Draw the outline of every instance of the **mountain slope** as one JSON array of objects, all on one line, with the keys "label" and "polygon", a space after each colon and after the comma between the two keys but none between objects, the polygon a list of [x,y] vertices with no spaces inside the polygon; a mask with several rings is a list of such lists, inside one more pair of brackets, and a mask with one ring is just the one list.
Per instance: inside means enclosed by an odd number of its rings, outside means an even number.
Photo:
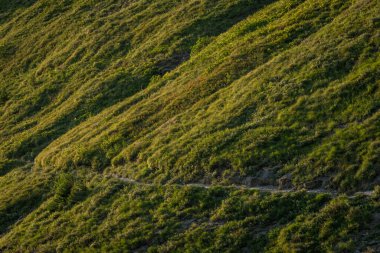
[{"label": "mountain slope", "polygon": [[[87,166],[102,170],[112,163],[113,167],[123,166],[122,170],[131,171],[140,177],[176,179],[188,181],[243,178],[260,174],[264,168],[270,168],[271,172],[279,175],[292,172],[296,185],[326,177],[330,178],[326,186],[343,190],[356,189],[370,189],[379,179],[378,161],[379,123],[379,84],[376,78],[379,74],[378,31],[371,21],[377,13],[374,2],[368,1],[349,4],[345,1],[332,7],[330,1],[319,3],[301,3],[284,13],[284,3],[279,2],[249,18],[216,39],[176,70],[149,85],[147,89],[105,111],[75,128],[42,151],[36,161],[43,166],[57,166],[63,168]],[[260,17],[277,12],[281,12],[270,22]]]},{"label": "mountain slope", "polygon": [[57,194],[43,204],[33,213],[18,223],[16,227],[0,239],[0,250],[12,252],[50,252],[54,251],[63,252],[93,251],[108,252],[201,252],[237,252],[243,250],[250,252],[291,252],[295,251],[310,252],[352,252],[356,249],[365,249],[370,246],[375,250],[379,230],[375,226],[371,217],[379,209],[378,202],[374,199],[356,198],[355,200],[342,197],[331,200],[328,195],[315,195],[300,193],[285,195],[276,194],[270,195],[257,192],[218,188],[206,189],[190,187],[181,188],[174,186],[153,186],[144,188],[140,186],[126,185],[118,181],[95,178],[88,186],[85,199],[76,204],[69,195],[60,201]]},{"label": "mountain slope", "polygon": [[[188,58],[192,46],[200,36],[213,36],[218,34],[262,6],[262,4],[254,5],[249,1],[219,1],[216,5],[206,2],[197,6],[192,2],[179,1],[174,4],[170,1],[162,1],[156,4],[143,1],[133,3],[112,1],[99,3],[79,1],[65,1],[58,5],[50,1],[39,1],[11,21],[1,26],[1,43],[4,53],[1,62],[2,87],[1,136],[3,157],[33,159],[43,147],[55,138],[92,115],[146,87],[152,78],[166,73]],[[190,8],[190,12],[183,11]]]},{"label": "mountain slope", "polygon": [[[58,2],[49,0],[8,2],[0,1],[0,251],[10,252],[95,251],[120,252],[184,252],[237,252],[359,252],[380,250],[379,234],[380,132],[380,45],[379,2],[371,0],[272,0],[175,0],[98,1],[68,0]],[[292,193],[263,193],[246,189],[228,188],[232,184],[290,189]],[[147,183],[136,186],[111,177],[116,175]],[[328,193],[296,192],[305,188]],[[192,183],[211,185],[207,190],[196,187]],[[370,197],[354,193],[370,191]],[[327,192],[338,192],[343,196],[336,196]]]}]

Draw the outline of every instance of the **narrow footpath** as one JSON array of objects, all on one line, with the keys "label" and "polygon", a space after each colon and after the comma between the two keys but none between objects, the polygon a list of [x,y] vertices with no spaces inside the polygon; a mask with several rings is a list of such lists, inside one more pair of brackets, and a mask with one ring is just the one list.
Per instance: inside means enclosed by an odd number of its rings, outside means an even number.
[{"label": "narrow footpath", "polygon": [[[321,193],[329,194],[333,196],[337,196],[341,193],[335,191],[331,191],[324,189],[301,189],[303,190],[295,189],[279,189],[274,186],[254,186],[254,187],[243,185],[232,185],[228,186],[222,185],[212,185],[196,183],[192,183],[190,184],[166,184],[166,185],[182,187],[196,187],[203,188],[207,189],[213,187],[221,187],[241,189],[250,190],[255,190],[264,192],[275,193],[287,193],[303,191],[309,193],[314,193],[312,194]],[[120,176],[115,174],[111,174],[110,176],[124,182],[132,184],[147,186],[156,186],[159,184],[152,183],[148,183],[136,181],[136,180]],[[374,191],[358,191],[348,196],[350,197],[354,197],[358,195],[364,195],[369,196],[373,195]]]}]

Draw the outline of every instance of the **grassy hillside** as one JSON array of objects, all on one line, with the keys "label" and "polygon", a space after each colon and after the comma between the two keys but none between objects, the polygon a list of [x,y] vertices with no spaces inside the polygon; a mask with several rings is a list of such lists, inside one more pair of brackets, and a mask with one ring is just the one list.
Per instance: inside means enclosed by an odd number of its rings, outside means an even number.
[{"label": "grassy hillside", "polygon": [[[374,183],[379,181],[379,144],[379,85],[377,77],[379,73],[379,32],[372,19],[377,16],[376,1],[356,2],[299,2],[279,1],[257,12],[214,39],[201,49],[191,54],[191,58],[172,71],[161,77],[155,77],[144,90],[89,119],[54,141],[38,155],[36,161],[42,168],[51,166],[70,169],[86,166],[100,171],[111,165],[133,177],[156,180],[181,180],[185,181],[214,180],[240,181],[249,176],[255,177],[266,167],[276,176],[292,172],[296,184],[328,178],[325,186],[343,190],[372,188]],[[207,40],[201,37],[195,47]]]},{"label": "grassy hillside", "polygon": [[[212,252],[346,252],[380,250],[379,222],[380,146],[380,11],[380,3],[375,0],[140,0],[133,1],[111,0],[100,1],[68,0],[58,2],[50,0],[0,1],[0,251],[16,252],[93,251]],[[339,191],[343,196],[303,192],[270,194],[228,188],[231,184]],[[110,177],[111,173],[147,183],[139,187]],[[198,183],[219,186],[208,189],[179,185]],[[376,191],[370,196],[349,197],[357,191]]]},{"label": "grassy hillside", "polygon": [[107,179],[92,175],[87,175],[88,182],[70,174],[63,174],[54,178],[54,183],[49,198],[28,216],[16,223],[14,227],[0,239],[0,250],[7,252],[95,252],[212,252],[279,252],[353,252],[358,249],[362,252],[371,252],[378,247],[379,220],[372,215],[380,210],[378,195],[371,198],[360,196],[354,199],[343,196],[335,199],[323,194],[308,194],[303,192],[287,194],[266,194],[255,191],[216,187],[208,189],[196,187],[161,186],[137,186],[123,183],[114,179]]}]

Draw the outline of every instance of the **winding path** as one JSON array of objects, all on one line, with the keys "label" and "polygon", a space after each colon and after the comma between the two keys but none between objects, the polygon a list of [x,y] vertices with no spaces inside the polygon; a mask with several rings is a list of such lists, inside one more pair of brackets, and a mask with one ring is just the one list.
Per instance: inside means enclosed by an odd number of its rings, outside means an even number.
[{"label": "winding path", "polygon": [[[275,193],[287,193],[303,191],[309,193],[324,193],[329,194],[333,196],[338,196],[340,193],[336,191],[331,191],[323,189],[301,189],[303,190],[295,189],[279,189],[273,186],[254,186],[254,187],[243,185],[232,185],[228,186],[222,185],[212,185],[196,183],[192,183],[188,184],[167,184],[165,185],[184,187],[188,186],[189,187],[196,187],[203,188],[207,189],[213,187],[221,187],[241,189],[250,190],[256,190],[264,192]],[[141,182],[114,174],[110,174],[110,176],[124,182],[137,185],[150,186],[154,186],[159,184]],[[358,195],[364,195],[369,196],[373,195],[374,191],[359,191],[349,195],[350,198],[354,197]]]}]

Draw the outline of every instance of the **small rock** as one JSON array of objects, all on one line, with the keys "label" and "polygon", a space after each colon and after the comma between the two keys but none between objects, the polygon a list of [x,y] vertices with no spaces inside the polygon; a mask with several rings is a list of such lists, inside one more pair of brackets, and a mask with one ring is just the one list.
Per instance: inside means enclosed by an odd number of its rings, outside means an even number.
[{"label": "small rock", "polygon": [[253,177],[248,177],[244,179],[243,184],[246,186],[252,186],[253,181]]},{"label": "small rock", "polygon": [[285,175],[279,179],[278,180],[279,189],[289,189],[293,187],[292,181],[292,177],[291,174],[287,174]]}]

